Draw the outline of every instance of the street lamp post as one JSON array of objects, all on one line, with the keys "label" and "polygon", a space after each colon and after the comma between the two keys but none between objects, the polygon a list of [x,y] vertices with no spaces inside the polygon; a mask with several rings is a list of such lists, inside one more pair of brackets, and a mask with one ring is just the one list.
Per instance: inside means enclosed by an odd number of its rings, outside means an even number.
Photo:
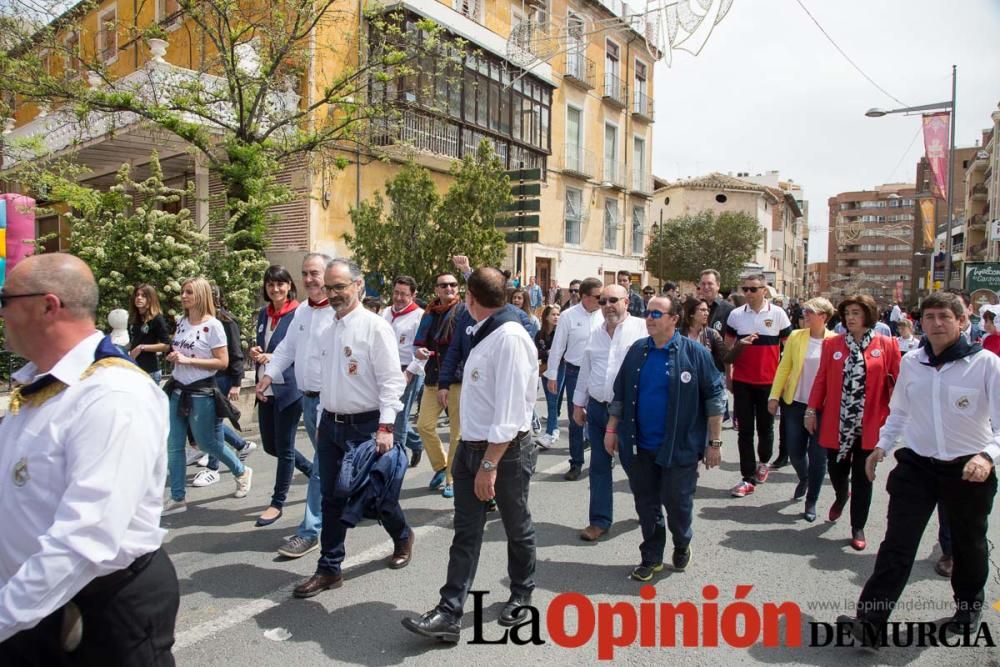
[{"label": "street lamp post", "polygon": [[956,110],[957,67],[952,65],[952,91],[951,100],[942,102],[890,110],[874,108],[868,110],[865,115],[873,118],[882,117],[889,114],[919,112],[946,109],[950,110],[950,132],[948,178],[948,183],[946,197],[946,228],[945,251],[944,288],[948,290],[951,286],[953,240],[952,235],[954,198],[954,165]]}]

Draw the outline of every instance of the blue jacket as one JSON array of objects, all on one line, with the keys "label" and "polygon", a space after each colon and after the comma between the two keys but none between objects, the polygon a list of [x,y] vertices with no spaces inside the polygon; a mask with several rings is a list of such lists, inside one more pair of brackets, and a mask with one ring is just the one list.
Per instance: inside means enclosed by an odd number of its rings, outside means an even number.
[{"label": "blue jacket", "polygon": [[[466,310],[461,315],[456,325],[451,344],[441,364],[438,382],[439,389],[448,389],[451,384],[461,384],[465,362],[468,357],[472,347],[472,338],[471,329],[475,326],[476,322],[470,313]],[[501,312],[513,312],[517,314],[520,321],[527,331],[531,332],[531,320],[523,310],[508,303]]]},{"label": "blue jacket", "polygon": [[[297,386],[293,362],[284,372],[282,376],[283,383],[272,383],[271,387],[273,391],[278,410],[283,410],[301,399],[302,394]],[[294,309],[280,318],[278,326],[272,335],[269,345],[264,349],[266,353],[272,353],[286,335],[295,313]],[[265,332],[269,322],[266,305],[259,311],[256,328],[255,344],[261,348],[265,348]]]},{"label": "blue jacket", "polygon": [[[670,380],[669,391],[669,405],[663,414],[667,427],[663,442],[656,455],[656,462],[663,467],[690,465],[703,457],[707,442],[707,417],[723,414],[725,406],[725,393],[722,374],[718,371],[710,354],[704,346],[683,336],[678,331],[667,344]],[[637,446],[637,424],[636,420],[639,382],[639,376],[653,342],[651,336],[635,342],[627,352],[615,381],[613,400],[609,406],[609,414],[618,417],[619,454],[623,465],[627,470]]]},{"label": "blue jacket", "polygon": [[[384,510],[398,501],[408,462],[405,448],[397,445],[383,455],[377,455],[375,449],[375,441],[371,439],[352,448],[350,479],[346,479],[343,470],[337,488],[350,493],[341,516],[341,522],[348,527],[355,527],[364,517],[378,519]],[[348,467],[348,460],[346,456],[342,468]]]}]

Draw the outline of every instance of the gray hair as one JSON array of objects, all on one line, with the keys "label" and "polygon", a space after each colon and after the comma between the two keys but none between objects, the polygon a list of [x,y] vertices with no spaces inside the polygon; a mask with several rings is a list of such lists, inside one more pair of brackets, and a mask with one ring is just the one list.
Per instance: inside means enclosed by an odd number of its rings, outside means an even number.
[{"label": "gray hair", "polygon": [[741,281],[748,280],[755,280],[764,283],[766,286],[766,278],[763,273],[754,272],[750,272],[745,274],[740,277]]},{"label": "gray hair", "polygon": [[327,266],[333,258],[325,253],[312,252],[305,255],[302,260],[303,265],[310,260],[318,258],[321,259],[324,266]]},{"label": "gray hair", "polygon": [[362,271],[358,264],[351,260],[343,258],[335,258],[327,260],[326,269],[329,269],[335,266],[343,266],[349,271],[352,281],[364,281],[364,276]]},{"label": "gray hair", "polygon": [[98,287],[92,273],[87,265],[80,259],[67,253],[47,253],[34,256],[31,261],[32,269],[26,278],[25,287],[35,292],[55,294],[62,302],[62,307],[76,319],[96,321],[96,315],[99,299]]}]

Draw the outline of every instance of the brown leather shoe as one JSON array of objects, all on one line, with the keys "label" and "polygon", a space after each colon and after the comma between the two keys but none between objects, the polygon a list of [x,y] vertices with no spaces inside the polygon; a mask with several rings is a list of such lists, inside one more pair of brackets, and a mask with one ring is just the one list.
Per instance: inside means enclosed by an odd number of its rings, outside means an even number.
[{"label": "brown leather shoe", "polygon": [[607,534],[608,530],[594,525],[589,525],[579,533],[580,539],[585,541],[592,542],[599,540],[603,536]]},{"label": "brown leather shoe", "polygon": [[415,541],[415,535],[411,527],[408,537],[405,542],[396,543],[394,551],[387,564],[390,569],[400,569],[407,566],[410,562],[412,555],[413,546]]},{"label": "brown leather shoe", "polygon": [[340,588],[343,583],[343,579],[342,575],[329,575],[317,573],[295,587],[292,595],[296,598],[308,598],[316,595],[326,590]]},{"label": "brown leather shoe", "polygon": [[951,578],[953,570],[953,560],[951,556],[942,555],[935,565],[935,572],[939,575],[946,578]]}]

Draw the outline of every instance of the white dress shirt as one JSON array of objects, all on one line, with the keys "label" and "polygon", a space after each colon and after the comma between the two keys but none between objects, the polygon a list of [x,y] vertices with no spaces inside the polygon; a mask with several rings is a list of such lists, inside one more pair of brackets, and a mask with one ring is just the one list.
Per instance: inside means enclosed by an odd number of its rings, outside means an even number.
[{"label": "white dress shirt", "polygon": [[890,414],[881,429],[877,446],[889,453],[901,435],[905,446],[922,456],[948,461],[961,456],[985,453],[996,463],[1000,463],[1000,357],[985,350],[944,365],[939,370],[921,363],[929,361],[926,350],[922,348],[902,356],[899,375],[890,402]]},{"label": "white dress shirt", "polygon": [[295,363],[295,377],[298,388],[303,391],[320,391],[322,386],[321,349],[322,334],[332,323],[335,317],[335,311],[329,306],[314,308],[306,301],[298,306],[284,338],[274,350],[272,357],[263,374],[271,378],[273,383],[279,384],[283,382],[283,373],[291,364]]},{"label": "white dress shirt", "polygon": [[[69,386],[39,406],[22,405],[17,415],[9,414],[0,422],[0,505],[4,513],[0,551],[0,642],[32,626],[65,604],[93,579],[125,568],[137,558],[159,548],[166,531],[159,527],[166,471],[167,397],[145,373],[113,366],[100,368],[83,381],[80,375],[93,363],[95,351],[104,334],[95,331],[62,357],[49,373]],[[20,383],[35,380],[38,368],[31,362],[14,375]]]},{"label": "white dress shirt", "polygon": [[384,311],[383,317],[391,326],[394,331],[398,348],[401,366],[408,366],[414,359],[414,338],[425,310],[418,307],[409,313],[393,318],[393,310],[391,306]]},{"label": "white dress shirt", "polygon": [[591,333],[605,323],[600,307],[591,313],[587,312],[581,303],[564,310],[560,317],[555,332],[549,354],[547,369],[545,375],[546,379],[557,380],[560,363],[564,360],[568,363],[578,366],[582,364],[584,350]]},{"label": "white dress shirt", "polygon": [[[463,440],[505,443],[512,441],[519,432],[529,431],[536,397],[538,370],[537,349],[521,322],[505,322],[473,347],[464,366],[460,400],[461,436]],[[474,332],[479,330],[488,320],[483,320],[473,328]]]},{"label": "white dress shirt", "polygon": [[578,380],[572,402],[577,406],[586,407],[588,396],[599,402],[610,402],[613,397],[613,386],[622,362],[628,350],[635,341],[648,337],[645,319],[627,314],[615,329],[612,337],[608,335],[607,326],[603,325],[594,330],[585,347]]},{"label": "white dress shirt", "polygon": [[397,412],[403,408],[400,399],[406,387],[392,327],[382,318],[363,307],[359,303],[351,312],[341,318],[334,317],[332,324],[322,337],[321,348],[322,387],[320,391],[320,402],[324,410],[340,414],[356,414],[376,410],[380,412],[379,423],[394,423]]}]

